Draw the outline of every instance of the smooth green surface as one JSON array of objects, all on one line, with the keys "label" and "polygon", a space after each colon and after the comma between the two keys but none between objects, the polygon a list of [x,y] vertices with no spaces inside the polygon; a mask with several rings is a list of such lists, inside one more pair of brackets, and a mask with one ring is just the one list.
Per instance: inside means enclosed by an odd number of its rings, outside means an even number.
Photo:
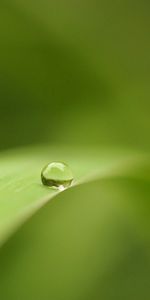
[{"label": "smooth green surface", "polygon": [[127,176],[118,176],[110,177],[74,187],[65,191],[58,195],[52,200],[35,215],[5,244],[0,253],[0,284],[1,298],[14,300],[18,299],[45,300],[51,299],[55,300],[104,299],[111,299],[124,300],[143,299],[148,300],[150,296],[149,280],[150,268],[150,255],[149,251],[150,241],[150,205],[149,201],[150,187],[150,181],[133,177]]},{"label": "smooth green surface", "polygon": [[36,147],[24,148],[3,153],[0,158],[0,238],[0,242],[3,243],[11,233],[31,215],[59,192],[42,185],[41,180],[41,169],[48,161],[64,160],[70,167],[74,174],[74,185],[92,181],[98,178],[103,178],[109,176],[115,176],[118,174],[130,174],[130,176],[134,175],[148,179],[150,175],[149,170],[149,155],[127,149],[111,148],[112,149],[103,148],[99,149],[91,148],[85,148],[59,147],[60,148],[49,146],[38,146]]},{"label": "smooth green surface", "polygon": [[[6,300],[150,300],[149,280],[150,276],[150,208],[149,204],[150,194],[150,160],[149,156],[150,144],[150,120],[149,116],[150,104],[150,88],[149,84],[150,72],[150,45],[149,41],[150,17],[149,1],[145,0],[107,0],[91,0],[87,1],[69,0],[0,0],[0,152],[0,177],[0,298]],[[42,185],[40,175],[43,166],[54,160],[65,161],[71,168],[74,175],[73,186],[61,193]]]}]

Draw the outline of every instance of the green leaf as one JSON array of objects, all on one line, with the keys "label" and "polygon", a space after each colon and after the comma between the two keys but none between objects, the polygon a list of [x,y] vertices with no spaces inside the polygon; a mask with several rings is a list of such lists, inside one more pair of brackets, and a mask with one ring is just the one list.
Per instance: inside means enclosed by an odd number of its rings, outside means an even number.
[{"label": "green leaf", "polygon": [[150,206],[149,202],[150,184],[145,175],[140,176],[137,167],[133,177],[128,175],[122,171],[120,175],[110,173],[104,178],[98,179],[85,184],[79,185],[67,190],[60,194],[47,204],[27,222],[18,231],[2,248],[0,254],[0,287],[2,299],[43,300],[51,299],[55,300],[86,299],[113,299],[122,300],[144,299],[148,300],[150,296],[149,284],[150,264],[150,256],[147,245],[149,245],[150,239],[149,228],[150,230]]},{"label": "green leaf", "polygon": [[[98,177],[113,176],[117,172],[121,173],[128,172],[128,168],[131,175],[132,165],[146,165],[147,165],[148,158],[134,153],[133,151],[123,151],[119,149],[90,149],[70,148],[61,147],[59,150],[54,147],[42,147],[27,148],[5,152],[1,157],[0,161],[1,165],[0,174],[0,241],[3,241],[10,231],[23,221],[41,206],[57,194],[58,192],[45,187],[41,184],[40,175],[41,170],[46,163],[55,160],[60,160],[68,163],[72,169],[74,174],[74,184],[77,184],[93,180]],[[145,167],[144,171],[146,170],[146,166]]]},{"label": "green leaf", "polygon": [[[12,232],[30,216],[37,210],[53,197],[57,195],[57,191],[45,187],[41,184],[40,173],[45,164],[54,160],[66,161],[72,169],[74,174],[74,185],[77,184],[93,180],[98,177],[111,176],[115,175],[116,172],[128,172],[132,165],[138,165],[144,162],[144,157],[136,154],[128,150],[124,151],[120,149],[99,149],[95,150],[91,148],[87,149],[58,147],[39,147],[27,148],[5,152],[0,158],[0,207],[0,243],[3,243]],[[145,159],[147,163],[146,156]]]}]

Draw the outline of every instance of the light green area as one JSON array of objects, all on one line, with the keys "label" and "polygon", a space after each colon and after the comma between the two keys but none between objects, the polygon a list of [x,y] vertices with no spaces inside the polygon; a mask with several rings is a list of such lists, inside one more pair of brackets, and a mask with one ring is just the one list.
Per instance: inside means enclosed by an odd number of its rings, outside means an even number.
[{"label": "light green area", "polygon": [[[0,238],[0,242],[3,243],[11,233],[31,215],[53,197],[57,195],[58,192],[48,187],[43,186],[41,180],[41,171],[44,165],[45,165],[50,161],[62,160],[68,164],[72,170],[74,177],[73,185],[80,184],[86,182],[90,182],[96,179],[108,177],[113,177],[119,175],[128,174],[132,175],[136,174],[136,177],[149,178],[149,157],[148,155],[129,150],[113,148],[109,149],[105,148],[97,149],[88,147],[87,149],[76,147],[66,147],[38,146],[36,147],[24,148],[16,150],[4,152],[0,159]],[[137,174],[137,169],[139,170]]]},{"label": "light green area", "polygon": [[[29,219],[2,247],[0,253],[0,289],[2,299],[13,300],[20,299],[24,300],[28,299],[32,300],[51,299],[55,300],[70,299],[77,300],[106,299],[127,300],[140,299],[148,300],[150,296],[149,284],[150,264],[150,255],[149,251],[150,241],[150,206],[149,197],[150,193],[149,162],[148,157],[132,156],[125,152],[123,157],[121,151],[115,151],[116,155],[98,151],[99,155],[97,160],[96,153],[88,161],[83,155],[69,156],[70,150],[63,149],[61,153],[63,157],[67,156],[70,164],[74,170],[77,179],[76,185],[58,194],[53,198],[52,191],[41,186],[38,174],[38,169],[43,162],[39,153],[45,154],[45,160],[49,156],[55,156],[51,149],[44,151],[40,150],[34,157],[29,155],[24,168],[26,186],[21,182],[21,187],[24,187],[24,191],[19,191],[19,197],[14,198],[17,182],[20,187],[18,174],[15,183],[11,183],[12,198],[9,190],[5,194],[7,215],[11,218],[11,226],[27,208],[29,214],[41,206],[49,199],[48,203]],[[92,174],[97,166],[97,173],[86,183],[85,176]],[[27,168],[27,161],[30,161],[30,167]],[[20,209],[15,205],[20,202]],[[21,157],[25,158],[23,152]]]},{"label": "light green area", "polygon": [[[0,299],[5,300],[140,300],[150,300],[149,282],[150,274],[150,204],[150,159],[149,155],[150,143],[150,89],[149,85],[150,71],[150,45],[149,41],[150,31],[150,9],[148,0],[99,1],[95,0],[0,0],[0,7],[0,220]],[[41,180],[41,169],[50,162],[59,160],[67,163],[73,171],[74,178],[73,185],[62,193],[42,185]]]}]

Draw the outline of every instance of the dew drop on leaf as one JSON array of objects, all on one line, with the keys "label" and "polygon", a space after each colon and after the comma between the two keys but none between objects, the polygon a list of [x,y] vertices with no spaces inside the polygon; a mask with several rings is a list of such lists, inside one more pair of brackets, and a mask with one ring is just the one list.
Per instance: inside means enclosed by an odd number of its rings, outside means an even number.
[{"label": "dew drop on leaf", "polygon": [[43,169],[41,173],[41,178],[43,185],[44,185],[55,188],[56,189],[63,190],[70,186],[73,180],[73,176],[72,172],[70,168],[67,164],[60,162],[53,162],[48,164],[47,164]]}]

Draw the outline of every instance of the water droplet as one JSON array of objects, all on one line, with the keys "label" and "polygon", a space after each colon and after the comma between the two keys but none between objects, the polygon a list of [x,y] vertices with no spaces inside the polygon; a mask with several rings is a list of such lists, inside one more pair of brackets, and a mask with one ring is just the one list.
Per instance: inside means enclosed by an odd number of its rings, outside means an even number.
[{"label": "water droplet", "polygon": [[60,162],[54,162],[50,163],[44,167],[41,173],[41,178],[42,182],[44,185],[58,189],[62,191],[63,190],[71,185],[73,179],[73,175],[71,170],[67,164]]}]

